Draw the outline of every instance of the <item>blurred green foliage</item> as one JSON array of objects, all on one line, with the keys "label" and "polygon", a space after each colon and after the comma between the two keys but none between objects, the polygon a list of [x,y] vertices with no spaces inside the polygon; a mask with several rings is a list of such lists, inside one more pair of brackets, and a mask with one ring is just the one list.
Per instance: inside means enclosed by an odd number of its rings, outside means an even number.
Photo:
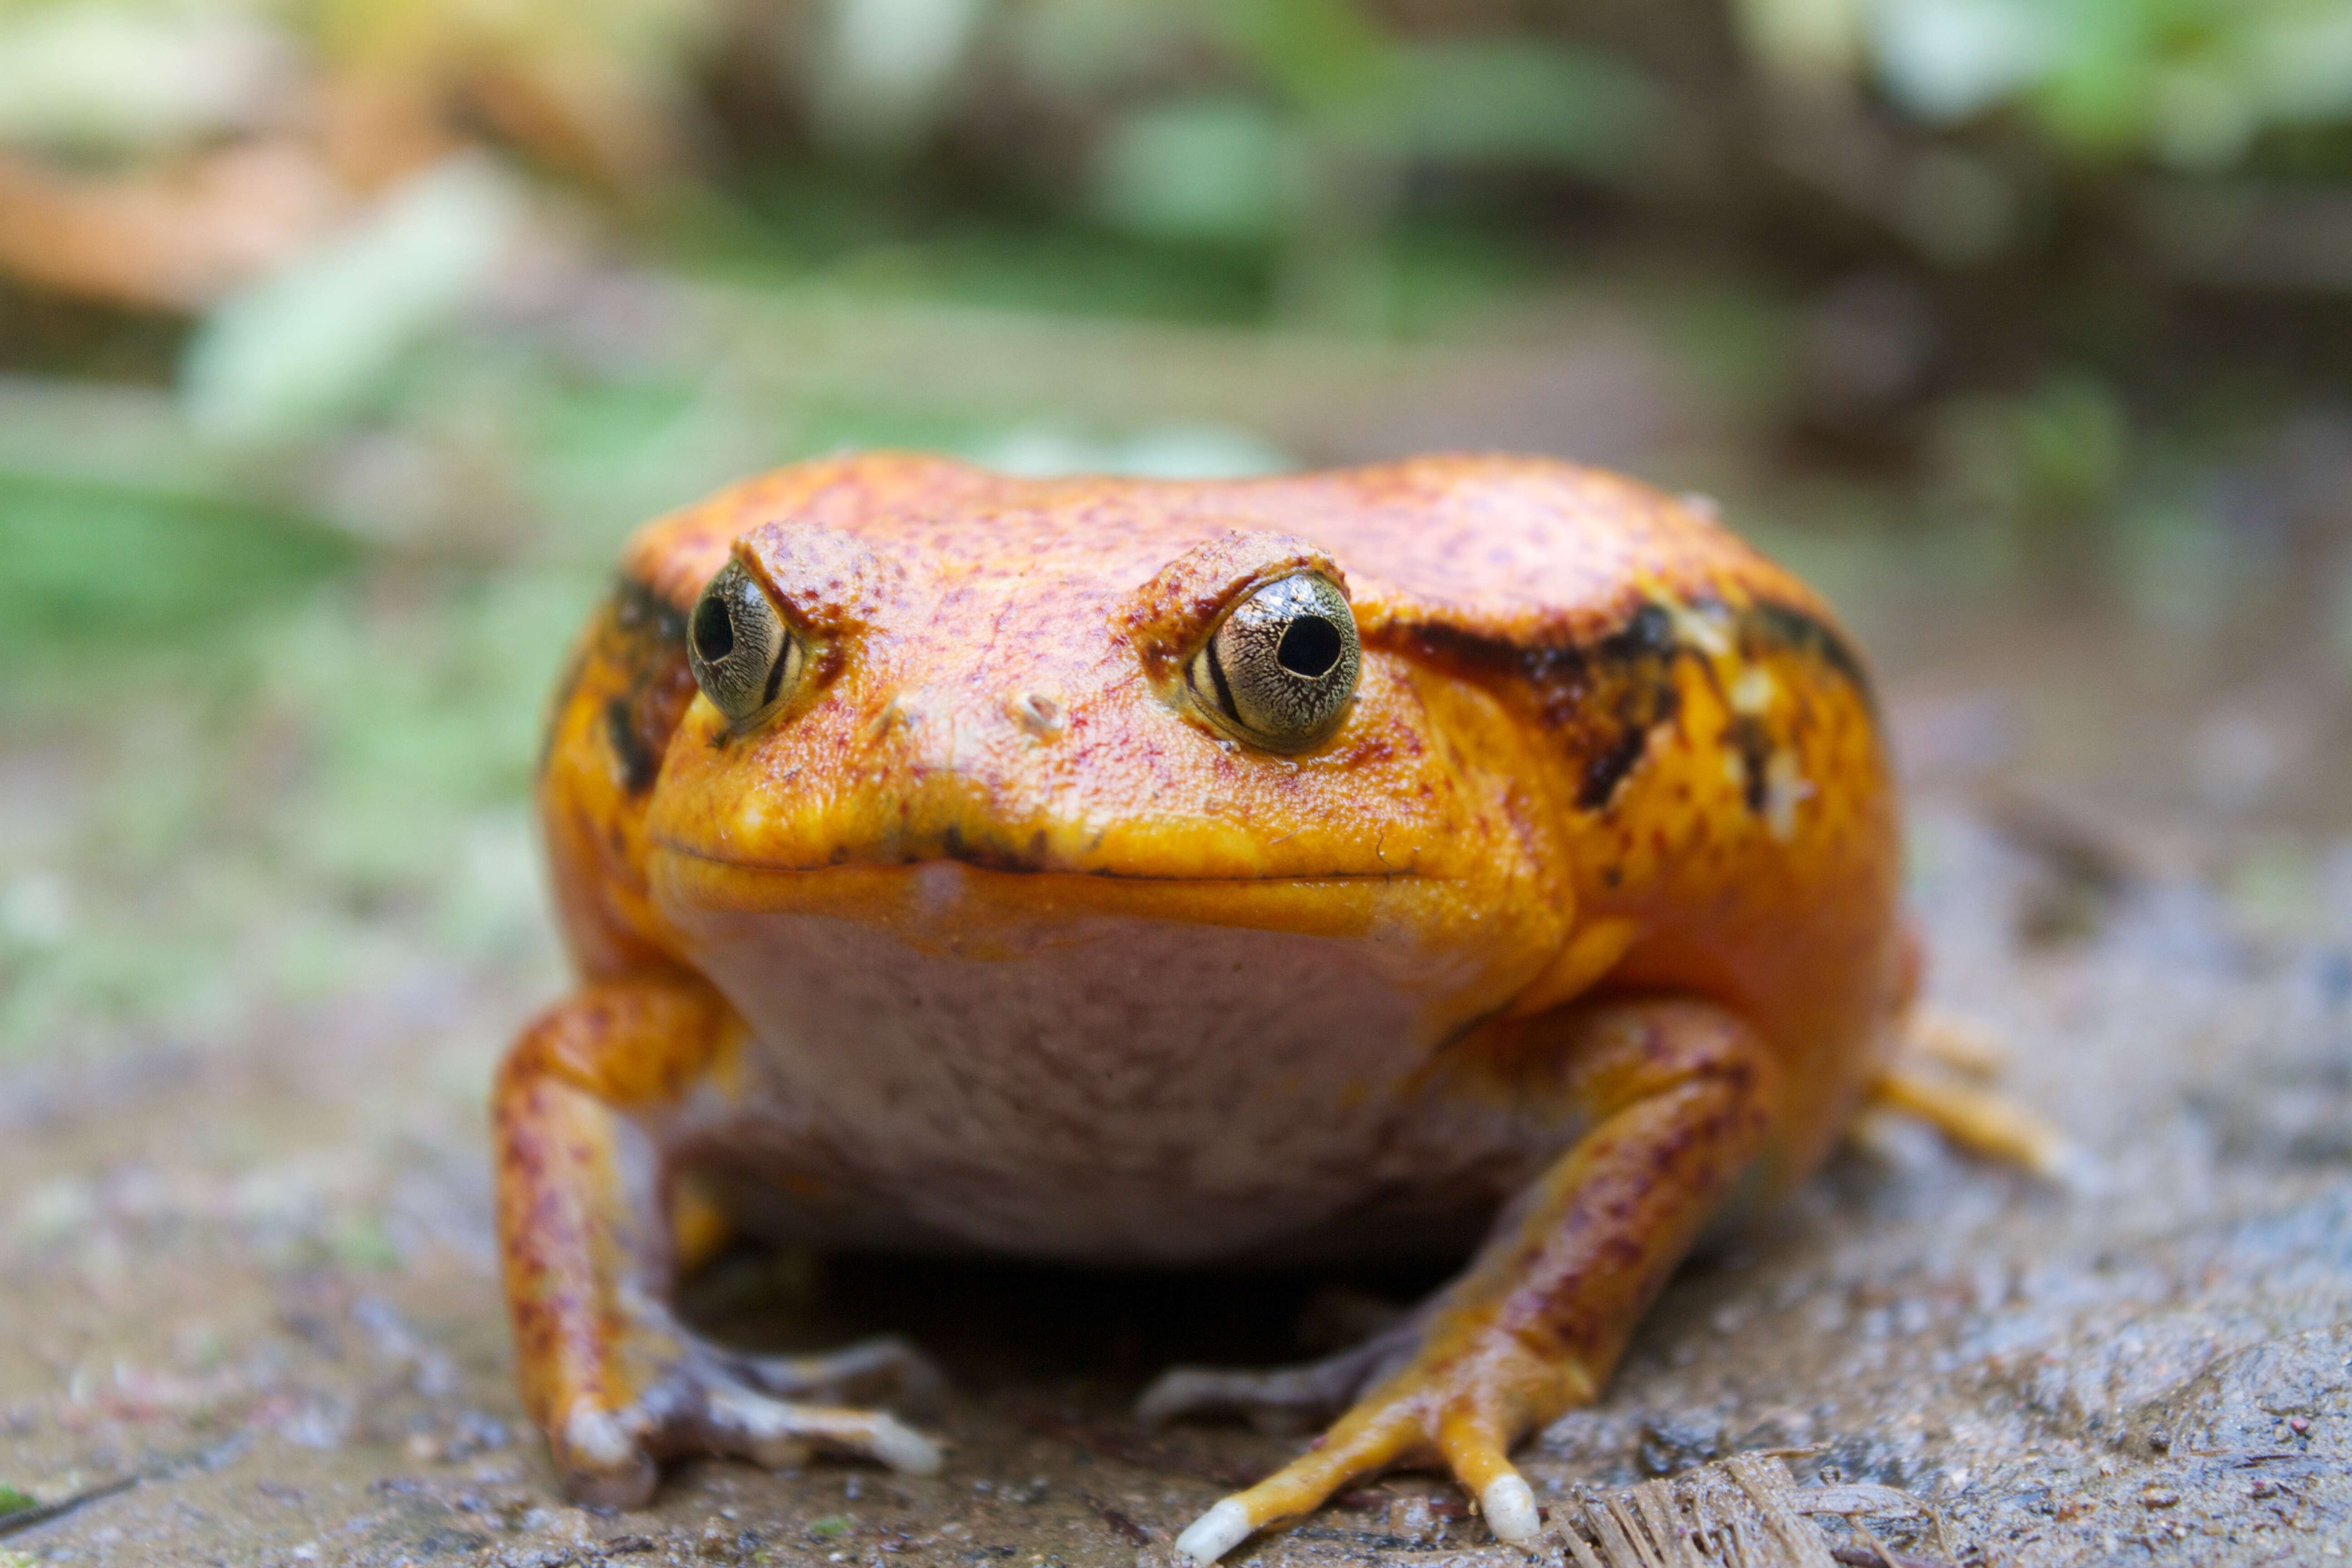
[{"label": "blurred green foliage", "polygon": [[349,541],[311,524],[203,500],[181,500],[0,473],[0,658],[23,679],[38,668],[67,677],[128,650],[211,634],[222,625],[288,598],[355,563],[357,552]]},{"label": "blurred green foliage", "polygon": [[[1853,24],[1864,32],[1874,73],[1895,103],[1930,125],[1952,124],[2010,108],[2027,114],[2068,151],[2092,159],[2139,155],[2184,170],[2209,172],[2234,165],[2269,132],[2341,124],[2352,111],[2352,12],[2336,0],[1887,0],[1852,6]],[[1766,0],[1759,9],[1796,9],[1801,0]]]}]

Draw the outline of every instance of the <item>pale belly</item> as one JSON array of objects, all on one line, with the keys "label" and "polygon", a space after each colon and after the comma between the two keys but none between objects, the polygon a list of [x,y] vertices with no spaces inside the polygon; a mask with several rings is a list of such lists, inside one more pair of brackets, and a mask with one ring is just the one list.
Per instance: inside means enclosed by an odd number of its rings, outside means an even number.
[{"label": "pale belly", "polygon": [[[752,1229],[819,1245],[993,1252],[1078,1262],[1139,1264],[1463,1252],[1475,1245],[1491,1211],[1571,1142],[1578,1126],[1561,1110],[1432,1089],[1427,1064],[1461,1021],[1431,1004],[1448,980],[1443,962],[1377,935],[1318,936],[1089,912],[1026,930],[995,927],[969,941],[917,940],[856,919],[769,910],[697,918],[705,973],[735,1005],[751,1030],[735,1068],[660,1132],[667,1152],[716,1176],[732,1209]],[[927,896],[953,902],[961,868],[924,867]]]}]

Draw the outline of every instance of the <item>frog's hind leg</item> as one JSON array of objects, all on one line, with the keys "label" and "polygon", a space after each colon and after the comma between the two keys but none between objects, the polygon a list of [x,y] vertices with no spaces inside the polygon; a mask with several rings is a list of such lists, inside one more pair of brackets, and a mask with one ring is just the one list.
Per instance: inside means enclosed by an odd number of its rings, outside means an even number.
[{"label": "frog's hind leg", "polygon": [[1966,1021],[1925,1007],[1913,1009],[1903,1021],[1897,1050],[1871,1087],[1871,1110],[1891,1111],[1925,1121],[1958,1148],[1987,1159],[2018,1164],[2051,1182],[2081,1182],[2088,1178],[2088,1166],[2078,1150],[2056,1127],[2028,1107],[1983,1087],[2002,1067],[2006,1054],[1997,1039]]},{"label": "frog's hind leg", "polygon": [[1958,1148],[1988,1159],[2018,1164],[2050,1181],[2069,1181],[2082,1175],[2082,1161],[2071,1141],[2036,1112],[2007,1098],[1898,1061],[1883,1070],[1871,1088],[1871,1105],[1924,1121]]},{"label": "frog's hind leg", "polygon": [[1934,1064],[1981,1083],[1996,1079],[2009,1063],[2009,1051],[2004,1041],[1992,1031],[1964,1016],[1924,1005],[1916,1005],[1905,1015],[1899,1044],[1899,1057]]},{"label": "frog's hind leg", "polygon": [[[1773,1060],[1749,1026],[1711,1003],[1660,998],[1571,1008],[1501,1026],[1477,1047],[1507,1066],[1516,1093],[1547,1093],[1585,1112],[1591,1131],[1506,1212],[1472,1265],[1417,1317],[1406,1352],[1370,1363],[1374,1378],[1316,1447],[1257,1485],[1221,1500],[1178,1538],[1178,1550],[1199,1563],[1211,1563],[1255,1530],[1313,1509],[1353,1478],[1402,1463],[1444,1466],[1476,1498],[1494,1533],[1511,1543],[1532,1544],[1540,1527],[1533,1495],[1507,1457],[1516,1440],[1594,1394],[1615,1364],[1639,1317],[1765,1143],[1779,1105]],[[1158,1405],[1213,1401],[1179,1402],[1163,1381]]]},{"label": "frog's hind leg", "polygon": [[935,1470],[940,1456],[928,1439],[885,1413],[776,1398],[773,1390],[829,1387],[856,1373],[903,1368],[911,1357],[902,1347],[862,1347],[831,1367],[807,1359],[743,1357],[704,1342],[677,1321],[667,1302],[677,1256],[674,1202],[649,1129],[709,1068],[730,1023],[723,1004],[698,983],[664,978],[594,984],[545,1016],[524,1033],[504,1062],[495,1093],[501,1247],[525,1405],[544,1431],[567,1492],[593,1506],[636,1506],[652,1495],[658,1458],[706,1451],[772,1466],[799,1462],[813,1447],[865,1456],[909,1471]]}]

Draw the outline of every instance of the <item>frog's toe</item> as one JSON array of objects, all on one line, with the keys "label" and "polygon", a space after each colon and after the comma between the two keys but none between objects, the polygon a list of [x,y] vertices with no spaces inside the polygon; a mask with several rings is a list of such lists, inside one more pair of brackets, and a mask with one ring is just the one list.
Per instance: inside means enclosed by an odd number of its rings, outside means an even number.
[{"label": "frog's toe", "polygon": [[904,1339],[882,1335],[827,1352],[792,1356],[732,1356],[730,1364],[743,1379],[763,1392],[785,1400],[843,1403],[863,1398],[890,1398],[924,1407],[935,1403],[946,1388],[946,1379],[935,1364]]},{"label": "frog's toe", "polygon": [[1197,1416],[1239,1415],[1262,1430],[1295,1430],[1328,1418],[1347,1407],[1361,1392],[1412,1352],[1413,1342],[1408,1328],[1385,1331],[1348,1351],[1315,1363],[1261,1371],[1177,1366],[1160,1375],[1137,1402],[1137,1419],[1154,1426]]},{"label": "frog's toe", "polygon": [[1317,1447],[1256,1485],[1220,1500],[1177,1537],[1177,1552],[1196,1564],[1210,1564],[1257,1530],[1314,1510],[1350,1479],[1396,1464],[1426,1446],[1409,1412],[1387,1411],[1367,1420],[1360,1410],[1345,1420]]},{"label": "frog's toe", "polygon": [[777,1399],[742,1387],[720,1386],[709,1392],[697,1422],[699,1448],[748,1459],[769,1468],[786,1468],[803,1461],[813,1448],[871,1458],[903,1473],[932,1474],[941,1467],[940,1450],[929,1438],[886,1412],[804,1404]]},{"label": "frog's toe", "polygon": [[651,1500],[658,1479],[656,1460],[641,1440],[644,1424],[630,1414],[583,1406],[550,1432],[550,1448],[565,1494],[584,1506],[609,1510],[641,1508]]},{"label": "frog's toe", "polygon": [[1180,1536],[1177,1546],[1196,1563],[1206,1565],[1258,1529],[1309,1512],[1350,1481],[1398,1465],[1437,1465],[1448,1470],[1472,1497],[1498,1541],[1532,1550],[1541,1535],[1541,1514],[1532,1490],[1507,1458],[1512,1424],[1502,1415],[1512,1404],[1508,1385],[1472,1365],[1419,1366],[1390,1377],[1347,1413],[1318,1445],[1256,1485],[1223,1500]]},{"label": "frog's toe", "polygon": [[689,1355],[688,1364],[618,1410],[583,1403],[550,1432],[552,1457],[567,1494],[586,1506],[613,1509],[640,1508],[656,1491],[657,1460],[703,1453],[740,1458],[768,1468],[792,1468],[819,1450],[875,1460],[903,1473],[931,1474],[940,1468],[940,1450],[929,1438],[887,1412],[776,1398],[736,1374],[731,1355],[714,1352]]},{"label": "frog's toe", "polygon": [[[1312,1510],[1353,1479],[1401,1463],[1425,1458],[1431,1444],[1410,1421],[1334,1434],[1323,1445],[1254,1487],[1220,1500],[1178,1536],[1177,1552],[1204,1568],[1258,1530]],[[1532,1551],[1538,1547],[1543,1517],[1529,1485],[1508,1461],[1500,1444],[1480,1440],[1464,1445],[1442,1437],[1436,1445],[1447,1467],[1479,1502],[1479,1510],[1495,1536],[1504,1543]]]}]

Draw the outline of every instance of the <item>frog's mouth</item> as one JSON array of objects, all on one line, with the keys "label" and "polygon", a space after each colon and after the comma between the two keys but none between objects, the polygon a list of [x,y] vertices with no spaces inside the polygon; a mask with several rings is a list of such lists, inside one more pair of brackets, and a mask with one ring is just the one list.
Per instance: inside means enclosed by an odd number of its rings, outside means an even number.
[{"label": "frog's mouth", "polygon": [[654,854],[704,868],[706,878],[756,880],[858,867],[909,874],[942,865],[1024,878],[1057,878],[1137,884],[1386,883],[1476,874],[1465,858],[1465,836],[1440,822],[1386,819],[1366,827],[1360,819],[1292,821],[1270,826],[1226,816],[1156,805],[1089,815],[957,809],[973,804],[933,782],[934,788],[841,805],[753,797],[724,816],[681,811],[663,821],[660,801],[648,836]]},{"label": "frog's mouth", "polygon": [[748,874],[785,877],[819,874],[852,867],[912,872],[940,866],[962,866],[977,870],[1021,877],[1091,879],[1119,882],[1194,885],[1214,884],[1307,883],[1360,880],[1405,881],[1430,879],[1437,874],[1411,865],[1394,868],[1191,872],[1164,868],[1133,868],[1114,865],[1076,865],[1053,862],[1041,853],[1028,857],[1005,853],[994,847],[971,845],[950,833],[937,855],[911,854],[894,858],[863,855],[820,863],[775,862],[722,855],[688,844],[659,839],[653,846],[655,853]]},{"label": "frog's mouth", "polygon": [[1402,906],[1447,898],[1447,879],[1408,869],[1183,873],[1173,869],[1013,864],[974,854],[810,866],[769,864],[717,856],[692,847],[663,842],[647,861],[651,891],[666,918],[692,936],[739,926],[745,916],[814,916],[885,928],[923,947],[943,945],[975,955],[1003,939],[1022,946],[1054,932],[1118,921],[1158,925],[1238,927],[1345,938],[1419,926]]}]

